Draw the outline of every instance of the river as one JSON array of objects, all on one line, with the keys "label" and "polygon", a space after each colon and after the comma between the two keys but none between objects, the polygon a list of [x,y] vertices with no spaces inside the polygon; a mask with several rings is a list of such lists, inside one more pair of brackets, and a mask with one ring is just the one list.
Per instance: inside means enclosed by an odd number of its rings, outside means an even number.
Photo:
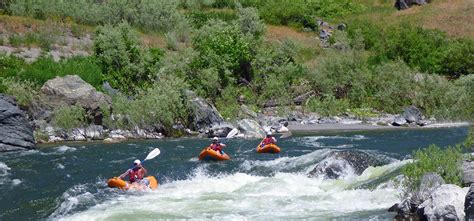
[{"label": "river", "polygon": [[[72,143],[42,146],[36,150],[0,154],[0,220],[140,220],[163,219],[207,219],[230,220],[255,219],[259,220],[278,219],[390,219],[394,216],[386,210],[397,201],[401,190],[390,183],[391,178],[395,177],[413,150],[424,148],[433,143],[444,146],[461,142],[467,135],[467,127],[434,129],[328,133],[324,134],[303,134],[280,140],[277,144],[283,149],[280,154],[257,154],[254,149],[260,140],[231,139],[225,150],[232,158],[228,162],[199,162],[197,157],[202,148],[209,144],[209,140],[192,138],[131,141],[115,144],[91,143]],[[320,177],[308,178],[306,174],[331,151],[348,150],[359,150],[386,160],[388,164],[378,167],[370,167],[361,175],[352,174],[350,169],[338,180],[326,180]],[[144,163],[150,174],[156,176],[160,184],[157,190],[148,192],[124,192],[106,187],[106,180],[125,171],[137,157],[141,159],[155,147],[160,147],[161,153],[157,158]]]}]

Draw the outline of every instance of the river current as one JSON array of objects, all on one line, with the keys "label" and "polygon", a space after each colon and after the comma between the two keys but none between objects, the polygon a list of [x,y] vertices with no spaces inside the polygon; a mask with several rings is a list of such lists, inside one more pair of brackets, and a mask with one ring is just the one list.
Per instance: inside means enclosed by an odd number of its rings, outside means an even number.
[{"label": "river current", "polygon": [[[389,220],[395,215],[387,212],[388,208],[399,200],[400,188],[391,181],[399,174],[401,167],[409,161],[410,155],[414,150],[436,144],[443,146],[459,143],[467,137],[467,127],[417,130],[399,130],[360,132],[344,132],[320,134],[302,134],[279,140],[278,144],[282,149],[281,154],[257,154],[255,148],[259,140],[230,139],[224,151],[231,156],[231,160],[224,162],[198,162],[198,153],[211,142],[206,139],[174,139],[130,141],[116,144],[90,143],[72,143],[42,146],[35,150],[0,154],[0,220],[140,220],[173,219],[262,220],[274,219],[359,220]],[[330,180],[319,177],[308,178],[307,173],[332,152],[342,150],[358,150],[386,161],[386,165],[368,168],[359,176],[349,168],[337,180]],[[160,148],[162,154],[144,164],[149,173],[158,179],[159,185],[158,190],[146,192],[126,192],[106,187],[106,180],[123,172],[130,167],[134,159],[142,159],[155,147]]]}]

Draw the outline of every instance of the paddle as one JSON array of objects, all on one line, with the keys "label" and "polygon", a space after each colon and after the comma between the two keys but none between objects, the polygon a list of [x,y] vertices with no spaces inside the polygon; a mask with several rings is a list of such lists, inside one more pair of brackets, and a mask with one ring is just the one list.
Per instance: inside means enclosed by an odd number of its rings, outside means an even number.
[{"label": "paddle", "polygon": [[[141,161],[142,166],[144,162],[148,160],[150,160],[156,157],[157,156],[161,153],[159,149],[157,148],[154,149],[147,155],[145,159]],[[121,175],[121,176],[127,173],[128,171],[127,172]],[[134,169],[132,168],[134,167],[130,168],[130,169]]]},{"label": "paddle", "polygon": [[226,137],[222,139],[222,143],[225,144],[228,140],[229,139],[233,138],[234,136],[238,134],[239,130],[236,128],[233,129],[228,133]]}]

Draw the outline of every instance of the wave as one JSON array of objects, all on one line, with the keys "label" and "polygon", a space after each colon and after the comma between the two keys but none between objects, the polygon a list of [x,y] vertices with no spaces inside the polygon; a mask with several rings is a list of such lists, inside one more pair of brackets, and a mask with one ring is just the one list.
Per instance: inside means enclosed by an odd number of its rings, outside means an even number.
[{"label": "wave", "polygon": [[[68,199],[66,203],[62,204],[50,218],[54,220],[80,220],[177,219],[218,219],[222,220],[263,219],[308,219],[316,217],[323,219],[331,219],[354,213],[359,213],[365,211],[384,210],[398,201],[399,190],[388,185],[373,189],[363,189],[353,188],[359,183],[375,179],[385,173],[401,166],[404,162],[396,162],[380,167],[368,168],[361,176],[355,176],[350,179],[328,180],[316,178],[308,178],[304,173],[293,173],[279,172],[271,176],[260,176],[239,172],[231,174],[220,174],[216,176],[210,176],[207,172],[207,165],[199,166],[187,179],[174,181],[160,185],[158,190],[140,194],[126,194],[110,196],[104,201],[86,209],[78,212],[76,208],[80,205],[82,201],[88,202],[93,198],[78,186],[80,197],[66,195],[62,197]],[[70,189],[67,194],[76,191]]]}]

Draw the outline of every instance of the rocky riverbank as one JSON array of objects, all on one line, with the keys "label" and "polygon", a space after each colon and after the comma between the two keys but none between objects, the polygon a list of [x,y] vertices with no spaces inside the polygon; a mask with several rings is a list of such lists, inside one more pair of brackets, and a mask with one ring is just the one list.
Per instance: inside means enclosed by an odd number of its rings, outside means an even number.
[{"label": "rocky riverbank", "polygon": [[[192,91],[185,91],[186,101],[191,110],[186,126],[178,120],[170,129],[158,124],[149,125],[141,128],[137,126],[130,128],[107,128],[104,124],[104,109],[112,113],[111,119],[126,118],[128,116],[114,116],[111,104],[113,99],[108,94],[112,95],[118,92],[104,84],[105,92],[100,92],[77,76],[71,75],[63,77],[57,77],[48,81],[43,85],[37,98],[28,106],[19,108],[11,97],[3,96],[0,99],[4,108],[11,109],[7,104],[16,106],[17,110],[12,112],[12,116],[23,117],[17,125],[23,129],[10,128],[12,141],[7,141],[16,147],[3,148],[4,151],[25,148],[32,148],[35,142],[40,143],[71,141],[103,140],[107,142],[117,142],[127,139],[157,139],[169,136],[175,136],[225,137],[228,132],[234,128],[238,128],[240,132],[237,137],[248,138],[263,137],[266,131],[281,132],[292,131],[299,132],[369,130],[450,126],[446,124],[440,124],[433,118],[427,119],[417,107],[413,106],[406,107],[402,114],[397,115],[381,113],[373,113],[368,116],[361,116],[351,113],[340,116],[327,117],[311,112],[306,111],[302,106],[286,107],[265,107],[258,113],[253,111],[243,103],[241,104],[238,118],[233,120],[223,118],[212,103],[198,96]],[[88,125],[66,129],[54,125],[53,121],[55,110],[67,106],[77,106],[85,111]],[[31,135],[18,134],[14,131],[28,131],[23,128],[36,132],[33,140]],[[304,102],[308,96],[294,98],[295,104]],[[467,124],[458,124],[454,126],[464,126]],[[6,129],[8,124],[7,120],[4,124]]]}]

